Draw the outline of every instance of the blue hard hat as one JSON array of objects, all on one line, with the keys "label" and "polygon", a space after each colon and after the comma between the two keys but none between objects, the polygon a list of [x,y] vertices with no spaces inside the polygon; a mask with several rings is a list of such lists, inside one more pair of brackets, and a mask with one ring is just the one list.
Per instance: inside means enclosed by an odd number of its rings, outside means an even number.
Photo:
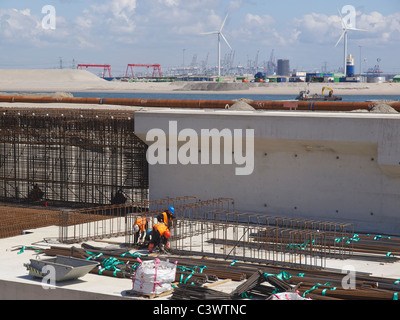
[{"label": "blue hard hat", "polygon": [[147,234],[149,237],[152,233],[152,229],[150,228],[148,229],[147,230]]},{"label": "blue hard hat", "polygon": [[175,210],[174,207],[173,208],[172,206],[168,208],[171,213],[172,214],[173,214]]}]

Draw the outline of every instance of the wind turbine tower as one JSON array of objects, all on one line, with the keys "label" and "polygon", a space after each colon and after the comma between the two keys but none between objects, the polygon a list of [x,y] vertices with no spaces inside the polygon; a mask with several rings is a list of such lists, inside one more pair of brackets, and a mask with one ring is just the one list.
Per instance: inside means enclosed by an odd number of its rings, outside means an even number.
[{"label": "wind turbine tower", "polygon": [[344,39],[344,73],[346,74],[347,59],[348,41],[348,31],[366,31],[368,30],[359,29],[352,26],[354,25],[350,24],[346,24],[348,23],[343,19],[343,17],[341,13],[338,8],[338,12],[340,16],[343,30],[343,32],[341,36],[337,42],[335,46],[336,48],[342,39]]},{"label": "wind turbine tower", "polygon": [[217,34],[218,38],[218,76],[221,76],[221,37],[232,51],[232,49],[230,45],[225,37],[222,32],[223,29],[225,24],[228,17],[228,14],[227,14],[219,30],[219,31],[208,32],[206,33],[201,33],[202,35]]}]

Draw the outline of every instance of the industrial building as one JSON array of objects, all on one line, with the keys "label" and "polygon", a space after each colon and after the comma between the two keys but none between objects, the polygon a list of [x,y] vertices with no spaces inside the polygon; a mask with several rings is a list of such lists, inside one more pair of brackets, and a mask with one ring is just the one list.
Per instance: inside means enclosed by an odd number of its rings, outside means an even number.
[{"label": "industrial building", "polygon": [[290,73],[290,63],[288,59],[278,59],[277,62],[277,75],[280,76],[288,76]]}]

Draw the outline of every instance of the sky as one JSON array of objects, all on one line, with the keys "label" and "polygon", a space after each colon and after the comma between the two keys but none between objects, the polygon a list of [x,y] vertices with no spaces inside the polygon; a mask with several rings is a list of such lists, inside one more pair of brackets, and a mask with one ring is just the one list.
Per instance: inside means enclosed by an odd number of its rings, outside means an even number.
[{"label": "sky", "polygon": [[[189,65],[195,55],[199,64],[208,57],[208,65],[217,65],[217,36],[200,34],[218,30],[228,13],[223,32],[234,52],[234,65],[245,65],[250,60],[255,60],[257,55],[259,63],[269,60],[273,49],[275,59],[290,59],[290,68],[302,71],[320,71],[324,66],[330,71],[335,71],[343,65],[343,40],[335,47],[343,31],[341,19],[338,12],[345,6],[353,6],[356,10],[354,20],[347,20],[350,16],[344,12],[343,17],[349,24],[353,21],[356,27],[367,31],[348,31],[348,52],[355,57],[356,69],[364,71],[378,64],[384,72],[400,73],[400,0],[334,0],[328,1],[312,0],[98,0],[0,0],[0,68],[59,68],[61,58],[64,69],[72,67],[73,63],[94,64],[110,64],[114,75],[120,75],[125,72],[127,64],[161,64],[162,69]],[[41,12],[47,4],[55,8],[55,28],[49,28],[49,11]],[[229,46],[222,42],[222,57],[230,52]]]}]

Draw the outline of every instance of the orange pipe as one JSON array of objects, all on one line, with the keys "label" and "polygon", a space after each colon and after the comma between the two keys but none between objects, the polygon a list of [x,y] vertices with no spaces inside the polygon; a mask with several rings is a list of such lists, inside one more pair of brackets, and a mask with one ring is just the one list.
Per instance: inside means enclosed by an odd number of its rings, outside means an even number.
[{"label": "orange pipe", "polygon": [[[211,109],[222,109],[231,106],[236,102],[231,100],[189,100],[167,99],[139,99],[117,98],[91,98],[69,97],[40,97],[18,96],[0,96],[0,102],[39,103],[60,103],[83,104],[93,104],[116,105],[130,106],[149,107],[176,108]],[[349,111],[357,109],[362,109],[369,110],[375,103],[367,102],[349,102],[337,101],[333,102],[325,101],[321,102],[299,101],[291,101],[297,104],[296,110],[327,111]],[[284,105],[290,101],[252,101],[249,104],[254,108],[258,110],[284,110],[289,108]],[[400,102],[390,104],[395,110],[400,111]]]}]

